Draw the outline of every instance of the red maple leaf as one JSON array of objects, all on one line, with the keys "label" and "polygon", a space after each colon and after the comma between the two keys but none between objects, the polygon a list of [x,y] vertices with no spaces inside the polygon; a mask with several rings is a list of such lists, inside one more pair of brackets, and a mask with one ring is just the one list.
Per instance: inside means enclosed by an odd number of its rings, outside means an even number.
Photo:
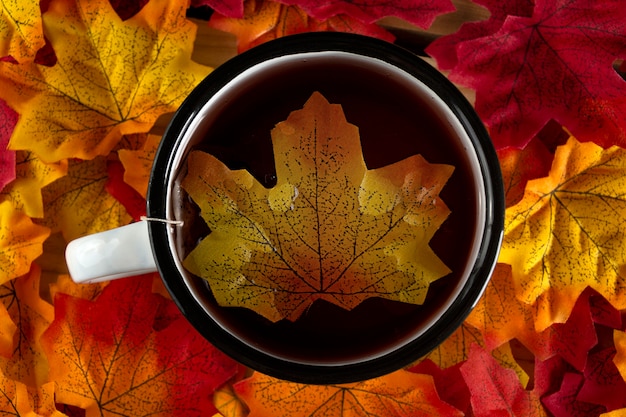
[{"label": "red maple leaf", "polygon": [[[202,338],[180,314],[175,318],[169,305],[172,301],[152,292],[152,274],[111,282],[94,302],[60,293],[55,296],[55,319],[41,338],[50,363],[50,379],[56,382],[56,399],[58,403],[84,408],[88,415],[179,416],[199,415],[200,410],[210,416],[216,411],[211,401],[213,391],[236,374],[239,366]],[[164,321],[158,317],[164,310],[167,316]]]},{"label": "red maple leaf", "polygon": [[471,402],[475,417],[486,417],[510,415],[514,416],[537,417],[545,415],[540,400],[541,391],[535,390],[529,391],[525,390],[514,370],[503,368],[488,351],[474,344],[467,361],[461,366],[460,370],[468,385],[471,395]]},{"label": "red maple leaf", "polygon": [[[610,346],[614,349],[612,337],[613,329],[622,329],[621,312],[616,309],[603,297],[593,289],[587,288],[578,298],[570,315],[565,323],[555,323],[541,334],[547,338],[548,343],[541,347],[544,357],[551,357],[557,355],[578,371],[586,374],[590,371],[589,367],[591,358],[597,350]],[[613,368],[607,367],[606,372],[612,369],[616,367],[613,364]]]},{"label": "red maple leaf", "polygon": [[571,366],[559,356],[555,356],[543,361],[535,357],[533,365],[533,375],[534,373],[533,390],[541,397],[542,397],[550,393],[554,393],[560,389],[564,375],[572,370]]},{"label": "red maple leaf", "polygon": [[140,11],[144,7],[148,0],[110,0],[111,5],[115,11],[122,20],[126,20],[130,18]]},{"label": "red maple leaf", "polygon": [[621,312],[617,309],[603,297],[595,291],[589,290],[590,295],[588,300],[592,316],[594,323],[614,329],[622,329],[622,317]]},{"label": "red maple leaf", "polygon": [[572,372],[564,373],[561,386],[559,390],[542,398],[542,402],[546,409],[555,417],[581,417],[598,416],[606,411],[605,407],[577,400],[577,396],[584,381],[584,376],[578,373]]},{"label": "red maple leaf", "polygon": [[[564,126],[581,141],[594,141],[604,147],[626,143],[626,83],[612,66],[616,61],[626,56],[626,10],[620,0],[595,1],[589,0],[537,0],[531,17],[510,15],[502,20],[502,12],[497,12],[490,23],[484,23],[485,35],[472,39],[457,36],[456,51],[457,62],[449,75],[452,80],[476,90],[476,109],[489,128],[498,149],[507,146],[523,147],[551,118]],[[489,33],[500,20],[502,24],[497,32]],[[428,50],[437,58],[436,44]],[[442,62],[448,65],[454,62],[444,58]]]},{"label": "red maple leaf", "polygon": [[391,16],[396,16],[423,28],[428,28],[438,15],[454,11],[455,9],[450,0],[408,0],[388,1],[366,0],[279,0],[279,2],[289,5],[297,5],[307,12],[309,16],[319,20],[325,20],[331,17],[344,14],[351,16],[367,24],[372,23],[384,17]]},{"label": "red maple leaf", "polygon": [[10,182],[14,180],[16,176],[16,155],[15,151],[9,150],[7,148],[13,129],[18,119],[18,115],[8,106],[4,100],[0,100],[0,185],[0,191]]},{"label": "red maple leaf", "polygon": [[577,396],[577,400],[604,406],[609,411],[626,408],[626,383],[620,373],[613,361],[616,351],[615,347],[609,347],[594,352],[590,354],[584,371],[584,382]]},{"label": "red maple leaf", "polygon": [[416,365],[408,369],[411,372],[431,375],[435,384],[435,388],[441,399],[443,401],[462,411],[466,415],[471,415],[470,392],[468,387],[460,371],[460,368],[463,362],[447,368],[442,369],[430,359],[425,359]]},{"label": "red maple leaf", "polygon": [[135,221],[137,221],[146,214],[146,201],[137,191],[124,181],[124,167],[120,161],[107,161],[107,169],[108,179],[105,185],[107,192],[113,196],[116,200],[120,202]]},{"label": "red maple leaf", "polygon": [[579,297],[566,323],[555,323],[547,331],[550,336],[550,350],[555,354],[559,355],[576,369],[584,370],[589,352],[597,344],[598,340],[592,314],[590,310],[589,297],[593,294],[589,289]]},{"label": "red maple leaf", "polygon": [[37,64],[45,66],[50,67],[54,66],[57,62],[57,57],[55,52],[50,42],[46,38],[45,43],[43,47],[37,51],[34,62]]},{"label": "red maple leaf", "polygon": [[445,70],[451,69],[458,64],[456,48],[460,43],[482,37],[491,35],[498,31],[508,16],[530,17],[532,13],[534,2],[530,0],[504,1],[498,0],[474,0],[474,2],[487,8],[490,12],[490,18],[486,20],[477,22],[467,22],[462,25],[459,30],[447,36],[444,36],[433,41],[426,50],[427,53],[437,60],[438,67]]}]

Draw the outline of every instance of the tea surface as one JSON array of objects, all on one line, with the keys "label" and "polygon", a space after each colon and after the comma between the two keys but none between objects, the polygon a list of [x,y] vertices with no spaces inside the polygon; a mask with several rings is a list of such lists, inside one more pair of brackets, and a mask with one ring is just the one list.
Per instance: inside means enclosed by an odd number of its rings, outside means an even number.
[{"label": "tea surface", "polygon": [[[227,308],[218,306],[205,282],[199,278],[194,278],[194,284],[213,316],[232,332],[273,355],[314,363],[319,361],[327,363],[351,361],[361,357],[374,356],[409,338],[434,316],[465,274],[474,238],[477,206],[476,193],[469,161],[448,120],[435,110],[418,87],[407,88],[405,82],[391,73],[365,69],[360,62],[332,59],[299,61],[295,68],[271,70],[256,75],[254,81],[241,84],[219,109],[219,116],[203,127],[195,148],[216,156],[231,169],[245,169],[267,187],[275,186],[276,174],[270,133],[276,124],[286,119],[290,112],[301,107],[314,91],[319,91],[332,103],[341,104],[347,120],[358,127],[365,161],[369,169],[382,167],[420,153],[428,162],[453,165],[455,170],[440,195],[452,212],[429,243],[435,252],[453,272],[431,284],[424,305],[409,304],[374,298],[368,299],[349,311],[324,301],[317,301],[295,322],[284,320],[272,323],[253,312],[242,308]],[[183,198],[186,213],[180,256],[184,258],[201,237],[209,232],[191,200]]]}]

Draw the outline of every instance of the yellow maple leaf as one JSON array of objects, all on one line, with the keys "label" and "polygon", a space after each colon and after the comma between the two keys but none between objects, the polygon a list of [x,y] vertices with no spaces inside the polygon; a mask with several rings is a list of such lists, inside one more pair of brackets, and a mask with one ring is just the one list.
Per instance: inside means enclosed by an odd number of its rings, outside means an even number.
[{"label": "yellow maple leaf", "polygon": [[453,166],[438,164],[429,164],[419,154],[378,169],[368,170],[364,161],[357,127],[347,122],[340,105],[330,104],[320,93],[314,93],[301,110],[292,112],[286,121],[278,124],[271,133],[276,161],[277,185],[268,190],[245,170],[232,171],[211,155],[198,151],[191,153],[183,186],[200,207],[211,232],[185,259],[185,266],[192,272],[206,279],[220,305],[247,307],[273,321],[285,318],[295,321],[315,300],[322,299],[349,310],[371,296],[415,304],[423,302],[431,282],[451,272],[427,244],[450,212],[438,195],[452,173]]},{"label": "yellow maple leaf", "polygon": [[248,411],[242,401],[238,398],[231,385],[225,385],[213,393],[213,402],[216,408],[220,412],[215,416],[228,417],[244,417],[248,415]]},{"label": "yellow maple leaf", "polygon": [[47,185],[67,174],[67,160],[48,164],[42,161],[32,152],[18,151],[16,161],[16,179],[9,184],[2,190],[0,194],[5,195],[5,198],[13,203],[14,207],[22,211],[27,215],[33,218],[44,218],[44,210],[41,189]]},{"label": "yellow maple leaf", "polygon": [[30,218],[22,212],[14,208],[11,202],[7,201],[0,201],[0,285],[25,274],[29,272],[32,263],[43,251],[42,246],[44,242],[50,234],[50,230],[46,227],[34,224]]},{"label": "yellow maple leaf", "polygon": [[[626,283],[624,279],[626,268],[626,196],[626,150],[616,147],[605,150],[592,143],[580,143],[574,137],[557,149],[549,176],[529,181],[523,199],[506,211],[505,234],[499,261],[511,265],[518,299],[530,305],[549,293],[553,319],[566,320],[574,305],[575,301],[587,286],[596,290],[619,309],[626,308]],[[551,323],[543,319],[540,327],[545,328]]]},{"label": "yellow maple leaf", "polygon": [[40,9],[40,3],[36,1],[8,0],[1,3],[0,8],[0,57],[12,56],[17,62],[33,61],[37,52],[45,44]]},{"label": "yellow maple leaf", "polygon": [[133,219],[122,205],[104,189],[108,179],[106,166],[107,162],[104,157],[98,157],[92,160],[86,161],[70,160],[68,170],[68,174],[43,188],[42,192],[45,209],[45,216],[42,222],[54,232],[61,232],[67,241],[89,234],[107,230],[127,224]]},{"label": "yellow maple leaf", "polygon": [[458,416],[463,415],[460,411],[441,400],[437,393],[431,376],[401,370],[384,376],[357,383],[338,385],[305,385],[279,380],[256,372],[250,377],[235,384],[236,391],[250,409],[249,417],[263,417],[267,416],[278,417],[335,417],[398,416]]},{"label": "yellow maple leaf", "polygon": [[70,158],[90,159],[98,155],[106,155],[124,134],[148,131],[160,115],[174,111],[191,90],[211,70],[190,60],[197,27],[185,18],[187,1],[152,0],[130,19],[122,21],[107,0],[61,0],[52,2],[44,17],[45,33],[57,54],[58,63],[50,68],[32,62],[22,65],[0,62],[0,94],[21,116],[16,126],[9,145],[11,149],[34,151],[43,161],[50,162]]}]

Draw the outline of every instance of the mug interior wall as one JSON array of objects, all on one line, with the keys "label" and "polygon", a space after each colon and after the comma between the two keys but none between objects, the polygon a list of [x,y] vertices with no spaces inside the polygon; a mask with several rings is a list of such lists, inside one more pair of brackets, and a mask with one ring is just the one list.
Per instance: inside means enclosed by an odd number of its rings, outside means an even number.
[{"label": "mug interior wall", "polygon": [[[218,122],[222,111],[233,106],[233,100],[243,103],[246,95],[265,94],[272,90],[258,88],[259,83],[277,83],[275,66],[281,66],[297,72],[312,66],[332,63],[332,65],[345,64],[357,72],[365,68],[383,78],[392,80],[435,109],[432,115],[441,119],[449,134],[459,140],[456,148],[447,151],[461,155],[471,173],[470,189],[458,191],[472,197],[468,199],[465,209],[473,214],[470,220],[474,225],[469,252],[463,255],[474,260],[480,247],[485,228],[485,192],[480,164],[472,142],[463,126],[444,101],[429,87],[409,74],[384,61],[373,58],[358,56],[348,52],[326,52],[303,53],[275,58],[257,65],[236,76],[231,82],[210,98],[202,107],[196,119],[191,122],[180,139],[179,152],[175,155],[172,167],[176,174],[170,176],[167,188],[170,193],[168,197],[167,218],[181,220],[184,216],[178,202],[186,198],[179,185],[186,172],[186,156],[191,149],[203,147],[203,142],[212,125]],[[333,365],[363,361],[363,357],[350,358],[344,355],[310,358],[305,355],[261,345],[234,324],[222,319],[224,315],[213,307],[207,296],[208,292],[205,282],[186,272],[182,265],[183,254],[176,228],[172,228],[170,243],[172,252],[178,254],[176,261],[197,302],[222,326],[245,342],[265,351],[269,355],[303,363],[311,362],[320,365],[320,360],[326,360],[321,364]],[[456,281],[450,287],[448,282],[443,282],[438,290],[445,290],[447,294],[439,304],[419,326],[395,339],[394,343],[381,348],[370,354],[369,359],[388,354],[398,345],[414,339],[436,323],[442,312],[446,311],[463,289],[474,267],[473,262],[466,262]],[[383,156],[368,164],[369,169],[394,162]],[[269,152],[255,150],[260,159],[272,160],[271,148]],[[447,155],[433,156],[429,163],[445,163]],[[270,187],[272,179],[267,179],[262,169],[255,174],[260,181],[267,180]],[[364,143],[364,154],[367,162],[368,149]],[[393,126],[388,126],[389,135],[393,136]],[[291,110],[300,109],[303,103]],[[351,122],[349,113],[347,122]],[[244,118],[240,123],[247,123]]]}]

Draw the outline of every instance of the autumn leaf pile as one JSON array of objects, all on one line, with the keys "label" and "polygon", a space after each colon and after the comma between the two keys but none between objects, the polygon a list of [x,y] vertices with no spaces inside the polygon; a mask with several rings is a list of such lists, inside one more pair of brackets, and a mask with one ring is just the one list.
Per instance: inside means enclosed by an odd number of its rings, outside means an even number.
[{"label": "autumn leaf pile", "polygon": [[211,69],[191,60],[197,26],[187,17],[190,10],[206,11],[209,26],[234,34],[241,51],[268,40],[296,32],[326,30],[357,32],[393,41],[395,37],[379,20],[390,15],[426,30],[437,17],[455,10],[451,1],[239,0],[148,0],[126,1],[88,0],[6,1],[0,7],[0,367],[0,410],[4,415],[35,416],[248,416],[457,416],[626,416],[626,334],[623,313],[626,309],[626,85],[621,70],[626,53],[626,10],[619,0],[516,0],[512,1],[474,0],[489,12],[487,20],[465,23],[457,32],[434,40],[426,51],[454,83],[475,90],[475,105],[497,148],[505,180],[507,204],[505,234],[500,260],[485,294],[465,323],[430,355],[409,368],[371,381],[338,386],[305,386],[282,381],[244,369],[211,346],[186,323],[154,274],[101,284],[77,286],[68,278],[62,254],[69,239],[127,224],[143,215],[148,174],[160,136],[151,130],[158,119],[173,112],[189,92]]}]

